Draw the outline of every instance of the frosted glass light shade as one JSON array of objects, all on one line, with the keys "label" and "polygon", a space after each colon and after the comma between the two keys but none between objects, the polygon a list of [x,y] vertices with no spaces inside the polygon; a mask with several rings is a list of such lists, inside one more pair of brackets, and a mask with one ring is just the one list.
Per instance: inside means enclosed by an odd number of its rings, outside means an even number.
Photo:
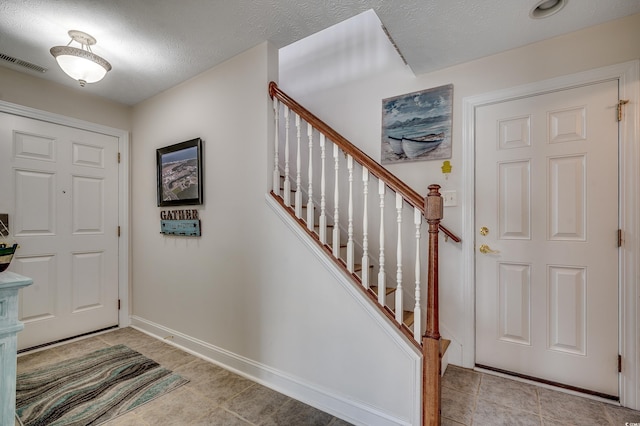
[{"label": "frosted glass light shade", "polygon": [[82,87],[87,83],[93,83],[101,80],[111,68],[109,62],[92,52],[90,46],[96,43],[96,39],[87,34],[80,31],[73,30],[68,32],[73,41],[78,42],[82,48],[78,48],[70,46],[56,46],[51,48],[50,51],[63,71],[72,78],[80,82]]}]

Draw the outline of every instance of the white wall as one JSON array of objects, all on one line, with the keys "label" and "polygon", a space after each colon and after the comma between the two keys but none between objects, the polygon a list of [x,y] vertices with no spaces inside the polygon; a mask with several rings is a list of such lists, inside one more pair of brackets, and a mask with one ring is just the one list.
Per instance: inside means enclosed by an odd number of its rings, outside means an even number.
[{"label": "white wall", "polygon": [[[359,424],[408,424],[416,421],[416,381],[420,379],[418,352],[395,338],[384,323],[373,322],[369,311],[319,262],[265,202],[270,173],[271,103],[267,93],[268,80],[277,78],[277,51],[266,42],[176,87],[133,107],[132,185],[133,325],[164,337],[171,334],[178,343],[289,394]],[[160,236],[160,209],[156,205],[156,148],[198,137],[204,140],[204,205],[198,206],[203,236],[198,238]]]},{"label": "white wall", "polygon": [[[386,167],[424,196],[430,183],[438,183],[446,190],[456,190],[458,194],[458,206],[445,208],[443,223],[454,232],[460,234],[462,211],[474,207],[463,205],[461,160],[462,156],[462,98],[640,58],[640,14],[632,16],[435,72],[416,76],[395,56],[391,45],[371,23],[369,18],[362,19],[362,27],[349,29],[338,23],[338,33],[351,32],[350,43],[338,43],[329,36],[322,39],[330,30],[281,49],[279,86],[287,93],[373,158],[380,161],[381,99],[452,83],[454,88],[452,173],[446,181],[441,171],[442,161],[416,162]],[[442,335],[453,340],[449,361],[461,366],[464,340],[462,270],[459,266],[462,261],[461,245],[441,242],[440,293]],[[352,58],[358,58],[369,66],[355,66]],[[473,239],[474,235],[461,235],[462,239]],[[321,61],[316,60],[315,51],[320,52]]]}]

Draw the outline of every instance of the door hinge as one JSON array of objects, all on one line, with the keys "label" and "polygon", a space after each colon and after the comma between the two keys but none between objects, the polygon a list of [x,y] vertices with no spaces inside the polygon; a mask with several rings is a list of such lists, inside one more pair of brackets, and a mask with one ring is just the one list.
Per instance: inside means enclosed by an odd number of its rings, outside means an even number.
[{"label": "door hinge", "polygon": [[117,162],[120,163],[121,161],[121,154],[122,153],[118,152],[117,157]]},{"label": "door hinge", "polygon": [[119,225],[117,228],[117,236],[120,237],[121,235],[121,228]]},{"label": "door hinge", "polygon": [[622,355],[619,354],[618,357],[618,372],[621,373],[622,371]]},{"label": "door hinge", "polygon": [[620,229],[618,229],[617,234],[617,245],[618,247],[622,247],[623,241],[623,231]]},{"label": "door hinge", "polygon": [[118,310],[122,309],[121,308],[121,301],[122,300],[118,299]]},{"label": "door hinge", "polygon": [[618,121],[618,122],[622,121],[623,115],[623,106],[627,104],[630,101],[628,100],[619,100],[617,107]]}]

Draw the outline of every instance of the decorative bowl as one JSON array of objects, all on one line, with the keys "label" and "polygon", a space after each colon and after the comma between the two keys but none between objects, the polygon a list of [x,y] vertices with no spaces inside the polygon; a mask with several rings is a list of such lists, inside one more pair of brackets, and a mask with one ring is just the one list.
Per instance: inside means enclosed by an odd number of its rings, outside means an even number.
[{"label": "decorative bowl", "polygon": [[18,244],[8,245],[4,243],[0,243],[0,272],[5,271],[9,266],[15,252],[18,247]]}]

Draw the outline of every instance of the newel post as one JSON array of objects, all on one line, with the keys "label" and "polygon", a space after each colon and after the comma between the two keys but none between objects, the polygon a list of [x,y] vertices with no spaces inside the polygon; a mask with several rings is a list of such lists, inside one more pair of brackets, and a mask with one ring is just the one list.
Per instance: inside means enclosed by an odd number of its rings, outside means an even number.
[{"label": "newel post", "polygon": [[440,425],[441,390],[440,381],[441,377],[440,344],[438,294],[438,240],[439,224],[443,216],[443,201],[439,192],[440,186],[434,184],[429,186],[429,192],[425,200],[425,217],[428,223],[429,242],[428,263],[427,296],[426,330],[422,339],[423,361],[423,425]]}]

